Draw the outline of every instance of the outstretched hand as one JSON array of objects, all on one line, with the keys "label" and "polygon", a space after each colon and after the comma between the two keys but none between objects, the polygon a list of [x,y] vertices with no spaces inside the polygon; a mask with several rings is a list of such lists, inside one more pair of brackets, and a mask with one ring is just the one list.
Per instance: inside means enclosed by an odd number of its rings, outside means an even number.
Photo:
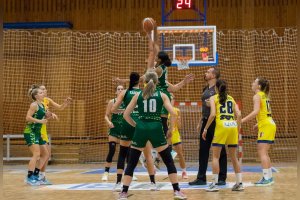
[{"label": "outstretched hand", "polygon": [[185,84],[188,84],[194,80],[195,76],[194,74],[189,74],[185,76],[184,81]]},{"label": "outstretched hand", "polygon": [[118,77],[113,77],[112,80],[114,83],[118,84],[118,85],[126,83],[124,81]]}]

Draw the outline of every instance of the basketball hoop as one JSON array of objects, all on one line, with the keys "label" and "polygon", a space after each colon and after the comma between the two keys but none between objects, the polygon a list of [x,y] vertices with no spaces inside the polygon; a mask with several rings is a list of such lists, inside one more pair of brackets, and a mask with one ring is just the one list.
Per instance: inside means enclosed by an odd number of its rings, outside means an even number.
[{"label": "basketball hoop", "polygon": [[178,70],[182,70],[189,69],[189,62],[191,59],[191,57],[183,56],[179,57],[176,57],[176,61],[178,62],[177,66]]}]

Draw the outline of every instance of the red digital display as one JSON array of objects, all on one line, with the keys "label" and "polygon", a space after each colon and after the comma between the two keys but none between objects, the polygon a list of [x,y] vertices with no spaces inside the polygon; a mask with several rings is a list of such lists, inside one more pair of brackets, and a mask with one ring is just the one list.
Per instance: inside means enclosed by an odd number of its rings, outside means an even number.
[{"label": "red digital display", "polygon": [[173,9],[179,10],[186,9],[193,9],[193,0],[173,0]]}]

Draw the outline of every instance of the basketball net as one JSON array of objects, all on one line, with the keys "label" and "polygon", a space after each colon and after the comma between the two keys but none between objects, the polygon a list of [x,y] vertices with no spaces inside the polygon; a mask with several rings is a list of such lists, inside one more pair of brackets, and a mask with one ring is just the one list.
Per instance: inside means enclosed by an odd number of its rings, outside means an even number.
[{"label": "basketball net", "polygon": [[192,59],[189,57],[183,56],[181,57],[176,57],[176,61],[178,62],[177,66],[178,70],[182,70],[189,69],[189,61]]}]

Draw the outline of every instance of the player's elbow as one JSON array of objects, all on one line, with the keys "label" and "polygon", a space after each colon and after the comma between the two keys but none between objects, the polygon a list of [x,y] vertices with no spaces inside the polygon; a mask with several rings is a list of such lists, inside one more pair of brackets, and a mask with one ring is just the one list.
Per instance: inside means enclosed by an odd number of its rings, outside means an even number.
[{"label": "player's elbow", "polygon": [[31,116],[26,115],[28,116],[26,116],[26,121],[29,122],[31,121]]},{"label": "player's elbow", "polygon": [[215,112],[211,112],[210,115],[211,118],[215,118],[216,114]]}]

